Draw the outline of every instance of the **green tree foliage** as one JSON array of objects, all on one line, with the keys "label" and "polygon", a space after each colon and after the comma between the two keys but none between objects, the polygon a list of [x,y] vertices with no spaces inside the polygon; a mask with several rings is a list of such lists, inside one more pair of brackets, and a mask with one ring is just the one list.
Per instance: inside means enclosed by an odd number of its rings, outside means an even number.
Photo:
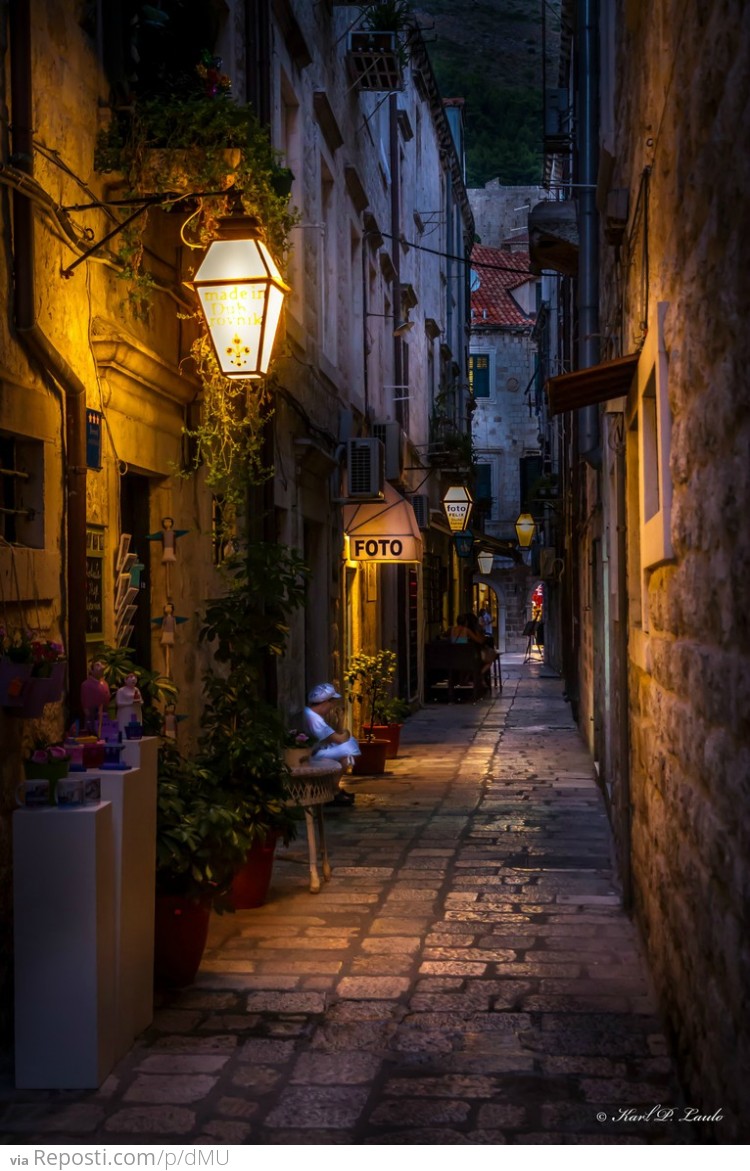
[{"label": "green tree foliage", "polygon": [[445,96],[462,97],[466,100],[465,117],[467,180],[468,187],[482,187],[491,179],[498,178],[506,185],[539,184],[542,176],[542,116],[541,89],[535,86],[511,87],[504,84],[500,72],[496,83],[475,71],[470,64],[460,60],[452,60],[439,49],[433,49],[431,58],[441,93]]}]

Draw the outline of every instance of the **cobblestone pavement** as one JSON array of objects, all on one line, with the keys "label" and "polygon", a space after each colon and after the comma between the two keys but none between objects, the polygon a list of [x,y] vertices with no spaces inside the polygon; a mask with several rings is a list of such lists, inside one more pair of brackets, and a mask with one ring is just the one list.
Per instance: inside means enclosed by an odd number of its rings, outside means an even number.
[{"label": "cobblestone pavement", "polygon": [[[401,753],[384,778],[351,780],[355,806],[326,810],[334,874],[319,895],[309,894],[304,837],[277,853],[270,899],[264,908],[216,918],[197,983],[160,1001],[153,1024],[97,1093],[3,1091],[0,1130],[10,1143],[444,1144],[659,1143],[701,1141],[678,1121],[680,1098],[634,929],[622,910],[612,881],[609,827],[590,763],[562,697],[562,684],[544,666],[505,656],[503,696],[471,705],[431,706],[406,723]],[[672,1120],[633,1121],[657,1107]]]}]

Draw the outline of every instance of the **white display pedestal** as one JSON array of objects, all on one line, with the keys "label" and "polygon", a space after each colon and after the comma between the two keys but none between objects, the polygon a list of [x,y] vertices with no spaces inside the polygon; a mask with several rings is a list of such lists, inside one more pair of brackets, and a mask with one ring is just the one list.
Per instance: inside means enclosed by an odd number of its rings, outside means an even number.
[{"label": "white display pedestal", "polygon": [[154,917],[156,848],[156,769],[157,743],[155,737],[126,745],[131,759],[141,760],[141,766],[125,770],[102,770],[102,799],[111,803],[113,816],[116,950],[116,999],[115,1052],[117,1060],[128,1052],[136,1036],[150,1025],[153,1015]]},{"label": "white display pedestal", "polygon": [[15,955],[15,1039],[17,1087],[35,1089],[82,1089],[99,1087],[115,1064],[115,934],[112,807],[107,803],[76,809],[18,809],[13,816]]}]

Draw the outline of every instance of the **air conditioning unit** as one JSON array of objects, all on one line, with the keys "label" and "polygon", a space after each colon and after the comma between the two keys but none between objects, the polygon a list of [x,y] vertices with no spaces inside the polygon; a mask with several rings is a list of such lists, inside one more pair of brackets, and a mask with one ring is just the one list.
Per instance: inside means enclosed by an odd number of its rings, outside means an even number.
[{"label": "air conditioning unit", "polygon": [[429,497],[425,494],[415,494],[408,497],[414,512],[418,527],[423,530],[429,528],[430,518],[430,514]]},{"label": "air conditioning unit", "polygon": [[382,499],[384,495],[385,469],[385,449],[383,444],[378,438],[361,438],[347,441],[347,496],[353,499]]},{"label": "air conditioning unit", "polygon": [[374,423],[372,428],[374,437],[381,441],[385,449],[385,478],[390,481],[398,481],[403,473],[404,463],[404,435],[399,422],[388,422]]}]

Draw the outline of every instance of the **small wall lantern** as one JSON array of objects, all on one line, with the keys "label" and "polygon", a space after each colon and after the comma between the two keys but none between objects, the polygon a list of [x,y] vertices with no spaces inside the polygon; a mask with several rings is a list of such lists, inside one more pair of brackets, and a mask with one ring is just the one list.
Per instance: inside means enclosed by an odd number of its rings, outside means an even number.
[{"label": "small wall lantern", "polygon": [[454,533],[466,530],[469,523],[473,501],[468,489],[463,485],[455,485],[448,488],[443,496],[442,503],[450,529]]},{"label": "small wall lantern", "polygon": [[536,530],[536,524],[533,517],[530,513],[521,513],[515,523],[515,529],[520,547],[526,549],[530,547]]},{"label": "small wall lantern", "polygon": [[474,548],[474,538],[473,534],[470,530],[454,533],[453,538],[457,555],[461,558],[467,558],[471,556]]},{"label": "small wall lantern", "polygon": [[211,243],[192,281],[185,283],[197,292],[220,369],[227,378],[260,379],[267,373],[284,298],[289,291],[266,245],[259,237],[259,223],[253,216],[235,215],[221,218],[216,238]]},{"label": "small wall lantern", "polygon": [[483,575],[489,575],[492,571],[494,563],[494,553],[485,550],[480,552],[477,557],[477,561],[479,572]]}]

